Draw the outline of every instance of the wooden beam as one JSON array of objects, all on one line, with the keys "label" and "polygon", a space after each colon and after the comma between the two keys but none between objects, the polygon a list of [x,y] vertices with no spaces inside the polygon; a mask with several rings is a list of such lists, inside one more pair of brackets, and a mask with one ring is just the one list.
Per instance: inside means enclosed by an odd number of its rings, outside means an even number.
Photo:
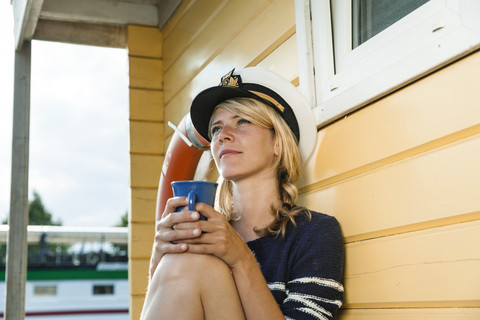
[{"label": "wooden beam", "polygon": [[115,24],[119,25],[134,24],[154,26],[158,26],[158,9],[156,5],[139,3],[126,2],[115,0],[45,0],[40,17],[44,19],[51,20],[71,21],[98,24]]},{"label": "wooden beam", "polygon": [[12,0],[12,4],[14,17],[14,30],[15,46],[16,50],[21,50],[24,42],[26,29],[30,14],[32,10],[33,2],[32,0]]},{"label": "wooden beam", "polygon": [[40,13],[44,0],[35,0],[37,1],[33,1],[28,19],[26,22],[24,36],[24,40],[31,40],[36,28]]},{"label": "wooden beam", "polygon": [[158,8],[158,27],[160,31],[180,4],[182,0],[162,0],[164,1],[159,1]]},{"label": "wooden beam", "polygon": [[30,100],[31,49],[31,41],[25,41],[22,46],[22,50],[17,50],[15,54],[14,89],[14,110],[12,144],[11,196],[10,202],[9,225],[9,230],[7,246],[6,287],[5,320],[23,319],[25,314],[25,287],[27,267],[27,236],[28,214],[28,182],[29,146]]},{"label": "wooden beam", "polygon": [[69,43],[87,45],[99,46],[117,48],[126,48],[126,26],[103,25],[70,22],[64,22],[39,19],[33,39],[40,40]]},{"label": "wooden beam", "polygon": [[15,46],[16,50],[20,50],[25,40],[30,40],[35,30],[37,23],[43,4],[44,0],[12,0],[13,11],[14,15],[14,28]]}]

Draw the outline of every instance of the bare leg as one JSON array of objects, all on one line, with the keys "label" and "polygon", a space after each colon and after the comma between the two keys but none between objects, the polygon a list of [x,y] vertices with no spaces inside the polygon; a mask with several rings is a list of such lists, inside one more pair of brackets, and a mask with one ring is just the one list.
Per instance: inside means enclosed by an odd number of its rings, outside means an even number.
[{"label": "bare leg", "polygon": [[205,319],[209,320],[222,319],[244,319],[244,315],[237,289],[229,267],[221,260],[213,256],[196,254],[183,253],[181,254],[168,254],[163,257],[149,285],[142,314],[142,320],[161,319]]}]

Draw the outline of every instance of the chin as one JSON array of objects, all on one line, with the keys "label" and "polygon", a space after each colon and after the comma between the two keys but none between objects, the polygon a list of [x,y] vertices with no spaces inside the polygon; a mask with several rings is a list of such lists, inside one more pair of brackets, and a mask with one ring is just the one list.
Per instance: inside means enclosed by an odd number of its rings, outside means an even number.
[{"label": "chin", "polygon": [[228,181],[232,181],[236,180],[236,177],[238,176],[235,175],[223,173],[220,173],[220,175],[223,179]]},{"label": "chin", "polygon": [[242,175],[238,172],[234,172],[227,170],[223,170],[219,172],[219,173],[223,179],[229,181],[234,182],[240,179],[241,179]]}]

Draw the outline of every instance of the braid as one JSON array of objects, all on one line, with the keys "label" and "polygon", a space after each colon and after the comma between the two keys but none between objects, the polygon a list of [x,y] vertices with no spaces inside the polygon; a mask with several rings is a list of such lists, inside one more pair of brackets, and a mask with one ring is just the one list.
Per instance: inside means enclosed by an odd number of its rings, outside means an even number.
[{"label": "braid", "polygon": [[[275,235],[281,234],[284,239],[288,222],[291,222],[295,227],[296,225],[294,217],[300,212],[306,209],[306,208],[295,205],[298,195],[298,189],[295,183],[291,179],[292,177],[285,168],[279,167],[278,171],[279,181],[279,188],[280,196],[283,202],[282,208],[276,210],[272,205],[271,209],[271,213],[274,217],[274,221],[269,225],[262,229],[256,229],[255,231],[258,235],[262,236],[270,234]],[[306,210],[310,219],[311,217],[310,211]],[[297,175],[294,175],[295,182]]]}]

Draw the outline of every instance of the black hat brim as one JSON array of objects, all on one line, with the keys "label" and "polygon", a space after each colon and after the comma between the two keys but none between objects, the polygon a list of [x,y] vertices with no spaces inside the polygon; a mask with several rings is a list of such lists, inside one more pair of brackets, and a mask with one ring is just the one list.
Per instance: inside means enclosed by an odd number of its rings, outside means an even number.
[{"label": "black hat brim", "polygon": [[214,110],[217,105],[226,100],[238,97],[252,98],[268,104],[269,102],[262,99],[256,95],[246,90],[236,87],[223,87],[219,86],[209,88],[199,93],[193,101],[190,111],[190,116],[193,124],[200,135],[208,141],[210,141],[209,134],[209,125],[210,119]]}]

